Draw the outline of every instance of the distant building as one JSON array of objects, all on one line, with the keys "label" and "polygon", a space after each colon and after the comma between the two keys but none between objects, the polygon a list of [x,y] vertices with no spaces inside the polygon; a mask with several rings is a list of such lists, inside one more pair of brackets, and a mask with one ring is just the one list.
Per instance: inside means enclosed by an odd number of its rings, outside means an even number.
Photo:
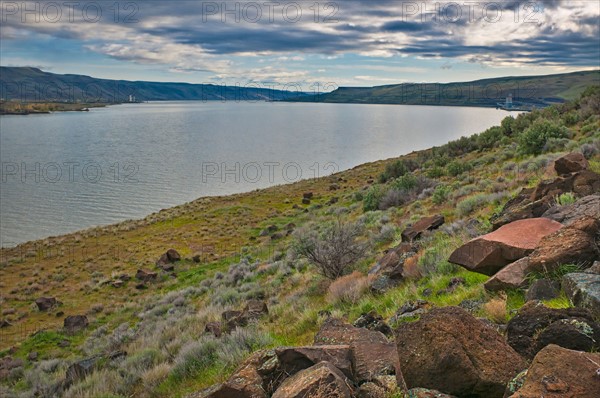
[{"label": "distant building", "polygon": [[505,108],[509,109],[513,107],[513,102],[512,93],[508,93],[510,94],[506,97]]}]

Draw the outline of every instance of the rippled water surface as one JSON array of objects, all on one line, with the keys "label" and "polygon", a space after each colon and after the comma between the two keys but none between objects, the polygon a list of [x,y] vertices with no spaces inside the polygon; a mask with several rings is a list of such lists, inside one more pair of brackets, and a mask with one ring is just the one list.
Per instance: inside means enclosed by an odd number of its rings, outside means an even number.
[{"label": "rippled water surface", "polygon": [[392,157],[444,143],[453,139],[479,132],[500,122],[508,113],[499,110],[475,108],[382,105],[211,102],[167,102],[122,105],[82,112],[0,117],[0,156],[2,164],[2,179],[0,183],[0,241],[3,247],[26,241],[144,216],[157,210],[190,201],[201,196],[230,194],[328,174],[367,162]]}]

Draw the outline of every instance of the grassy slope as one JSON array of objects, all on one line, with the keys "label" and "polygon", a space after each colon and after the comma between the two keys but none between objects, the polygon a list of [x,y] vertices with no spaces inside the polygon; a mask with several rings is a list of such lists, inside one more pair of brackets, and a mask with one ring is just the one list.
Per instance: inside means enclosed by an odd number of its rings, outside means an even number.
[{"label": "grassy slope", "polygon": [[[479,219],[486,229],[488,217],[507,199],[492,200],[496,192],[514,193],[520,188],[553,175],[545,166],[556,154],[549,153],[536,157],[519,155],[513,144],[507,143],[489,150],[468,152],[458,159],[461,163],[472,162],[473,170],[454,177],[448,175],[437,177],[438,183],[450,186],[452,193],[437,206],[430,196],[387,211],[363,212],[363,202],[356,196],[395,159],[365,164],[332,176],[225,197],[204,198],[133,221],[28,243],[1,251],[0,288],[2,310],[15,309],[17,313],[6,316],[14,325],[1,331],[0,349],[17,345],[14,356],[25,358],[30,351],[38,351],[41,359],[62,358],[68,361],[86,355],[81,345],[102,324],[112,331],[123,322],[133,325],[139,322],[137,315],[167,292],[177,293],[187,287],[197,287],[220,271],[226,273],[230,265],[238,262],[241,254],[255,258],[265,269],[274,263],[273,258],[288,250],[292,237],[275,240],[259,236],[260,230],[272,224],[282,227],[290,221],[301,227],[309,222],[320,224],[336,219],[338,213],[348,220],[362,219],[372,235],[377,235],[384,225],[395,225],[391,239],[378,241],[373,250],[357,267],[364,273],[384,249],[398,242],[402,227],[406,222],[435,213],[445,214],[448,225],[461,219]],[[495,298],[484,292],[481,284],[486,277],[449,266],[446,260],[451,250],[470,237],[461,232],[452,236],[439,233],[423,240],[420,267],[435,269],[430,276],[420,279],[411,280],[381,296],[366,294],[354,302],[330,302],[326,300],[327,283],[309,267],[299,265],[291,269],[284,266],[275,267],[273,272],[253,272],[243,284],[230,288],[225,284],[216,284],[187,300],[185,306],[191,313],[208,311],[213,319],[220,314],[212,309],[216,298],[221,299],[227,289],[240,290],[255,283],[270,300],[270,315],[262,321],[258,328],[272,340],[268,345],[309,344],[320,321],[319,311],[327,309],[352,321],[362,313],[374,309],[388,318],[407,300],[421,298],[425,289],[442,290],[453,276],[464,277],[467,283],[451,294],[434,295],[426,299],[434,305],[455,305],[466,299],[488,302]],[[138,268],[155,269],[154,262],[167,249],[176,248],[187,259],[177,264],[177,279],[165,276],[145,290],[137,290],[133,280],[117,290],[106,283],[113,274],[125,272],[132,276]],[[171,371],[152,391],[159,396],[181,396],[224,379],[232,369],[232,365],[216,363],[193,372],[191,377],[176,377]],[[576,134],[556,152],[563,152],[600,138],[600,122],[593,117],[570,128]],[[59,331],[63,317],[54,315],[60,310],[67,314],[89,313],[91,324],[87,331],[71,337]],[[47,314],[38,312],[32,302],[39,296],[56,296],[64,305]],[[202,333],[204,317],[191,315],[190,325],[180,327],[196,336]],[[134,341],[122,346],[133,356],[155,343]],[[524,302],[521,292],[509,292],[507,300],[508,310],[517,308]],[[456,210],[479,196],[487,198],[465,214]],[[511,165],[525,165],[532,172],[532,164],[537,164],[535,172],[510,173]],[[311,205],[301,206],[302,193],[309,191],[316,195]],[[154,396],[138,382],[132,390],[138,396]],[[204,261],[199,265],[189,260],[192,254],[202,253]],[[416,171],[417,175],[427,174],[437,166],[427,165]],[[238,308],[243,305],[243,299],[234,296],[229,307]],[[59,348],[56,343],[65,339],[71,342],[71,347]],[[13,386],[17,389],[27,389],[27,383],[21,379]],[[595,171],[600,171],[600,163],[597,156],[591,163]],[[416,160],[430,151],[404,156]],[[569,305],[563,298],[551,303],[556,306]],[[494,318],[492,311],[482,310],[480,315]],[[339,184],[340,190],[328,190],[332,182]],[[335,196],[341,201],[329,206],[328,200]],[[103,304],[103,310],[91,310],[97,304]],[[46,329],[32,336],[33,330]]]}]

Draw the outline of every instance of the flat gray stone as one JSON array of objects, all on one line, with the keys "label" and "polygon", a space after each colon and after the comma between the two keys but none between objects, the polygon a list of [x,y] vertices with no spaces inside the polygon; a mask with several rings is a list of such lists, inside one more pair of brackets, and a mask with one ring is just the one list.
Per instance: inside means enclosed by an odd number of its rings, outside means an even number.
[{"label": "flat gray stone", "polygon": [[568,298],[572,301],[575,306],[587,308],[596,316],[600,316],[600,275],[591,273],[571,273],[564,276],[562,282],[562,286]]}]

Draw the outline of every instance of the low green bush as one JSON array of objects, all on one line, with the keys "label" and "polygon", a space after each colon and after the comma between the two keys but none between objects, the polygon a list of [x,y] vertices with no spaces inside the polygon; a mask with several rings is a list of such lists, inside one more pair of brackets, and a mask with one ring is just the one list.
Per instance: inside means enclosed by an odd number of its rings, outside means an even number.
[{"label": "low green bush", "polygon": [[439,205],[444,203],[448,198],[448,197],[452,191],[451,187],[447,185],[438,185],[434,190],[432,197],[432,200],[434,204]]},{"label": "low green bush", "polygon": [[519,137],[520,150],[525,154],[541,154],[544,147],[549,139],[569,138],[568,129],[564,126],[555,121],[544,119],[536,119],[530,127],[525,130]]},{"label": "low green bush", "polygon": [[468,163],[463,161],[454,161],[450,163],[449,163],[446,168],[449,175],[453,176],[457,176],[471,170],[472,166]]}]

